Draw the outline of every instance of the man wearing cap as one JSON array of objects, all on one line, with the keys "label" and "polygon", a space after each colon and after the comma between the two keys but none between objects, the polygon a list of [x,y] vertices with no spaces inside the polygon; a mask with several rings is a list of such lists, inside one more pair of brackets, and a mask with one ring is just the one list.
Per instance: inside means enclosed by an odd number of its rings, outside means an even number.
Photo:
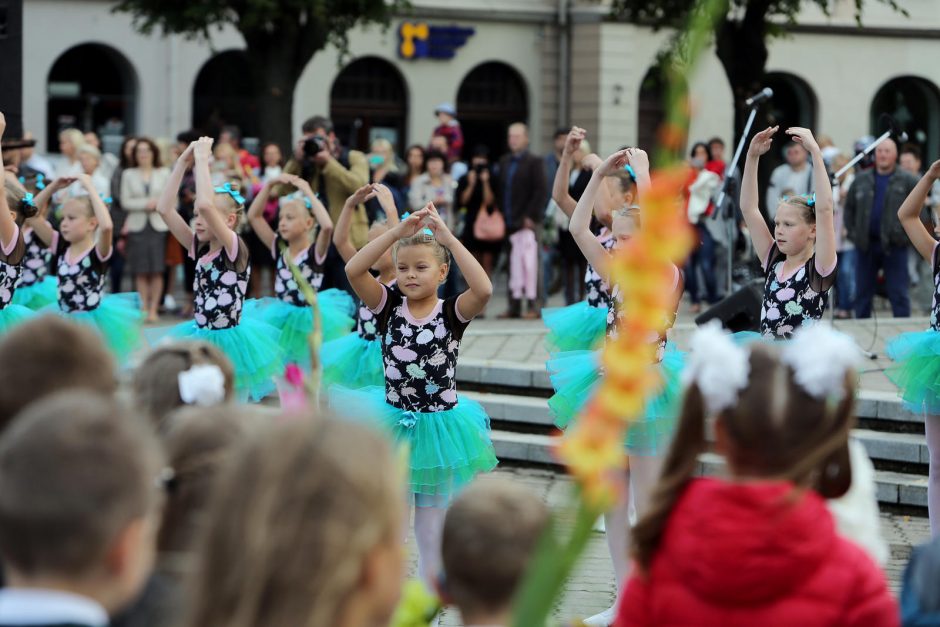
[{"label": "man wearing cap", "polygon": [[453,163],[459,160],[461,156],[464,142],[463,134],[460,124],[456,118],[457,113],[455,107],[449,103],[444,103],[435,108],[435,113],[440,123],[434,130],[431,137],[440,136],[446,138],[447,142],[447,160],[449,164]]}]

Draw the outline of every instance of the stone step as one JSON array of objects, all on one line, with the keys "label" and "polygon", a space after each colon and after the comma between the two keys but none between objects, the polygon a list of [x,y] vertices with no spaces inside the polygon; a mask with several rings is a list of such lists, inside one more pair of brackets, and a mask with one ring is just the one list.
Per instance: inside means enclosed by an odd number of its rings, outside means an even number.
[{"label": "stone step", "polygon": [[[511,429],[513,424],[521,431],[535,429],[544,430],[554,428],[552,416],[545,399],[534,397],[474,392],[466,392],[461,395],[481,402],[491,420],[502,422]],[[928,464],[929,460],[925,437],[917,434],[885,432],[866,429],[855,429],[852,434],[861,441],[873,459],[908,464]]]},{"label": "stone step", "polygon": [[[494,430],[492,437],[497,456],[503,463],[527,463],[558,466],[553,447],[559,436],[544,435]],[[876,470],[875,474],[878,499],[880,503],[898,506],[925,508],[927,504],[927,478],[923,476],[894,472]],[[722,474],[724,466],[723,458],[713,453],[705,453],[700,456],[700,473],[711,476]]]},{"label": "stone step", "polygon": [[[474,387],[483,386],[497,386],[501,388],[518,388],[521,394],[528,396],[549,396],[552,390],[544,364],[523,363],[504,360],[482,360],[469,358],[460,360],[457,370],[458,388],[460,383],[469,384]],[[858,392],[857,413],[860,419],[880,420],[904,423],[923,424],[923,416],[905,409],[895,393],[863,389]]]}]

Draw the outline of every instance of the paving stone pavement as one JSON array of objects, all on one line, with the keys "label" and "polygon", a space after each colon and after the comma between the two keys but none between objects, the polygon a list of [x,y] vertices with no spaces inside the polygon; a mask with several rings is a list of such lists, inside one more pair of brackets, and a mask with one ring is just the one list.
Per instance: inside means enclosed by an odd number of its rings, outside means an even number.
[{"label": "paving stone pavement", "polygon": [[[554,613],[555,618],[560,621],[586,617],[605,609],[613,603],[616,593],[612,568],[603,532],[594,534],[577,568],[568,583]],[[885,572],[892,590],[896,595],[899,591],[901,578],[913,547],[929,540],[929,526],[926,518],[882,514],[882,531],[891,549],[891,557],[885,567]],[[496,472],[508,475],[528,486],[539,495],[557,512],[564,510],[572,490],[571,478],[548,470],[521,468],[503,468]],[[453,627],[462,625],[458,611],[447,609],[441,619],[440,626]],[[411,550],[411,561],[410,570],[413,575],[416,571],[416,557],[413,538],[408,542]]]}]

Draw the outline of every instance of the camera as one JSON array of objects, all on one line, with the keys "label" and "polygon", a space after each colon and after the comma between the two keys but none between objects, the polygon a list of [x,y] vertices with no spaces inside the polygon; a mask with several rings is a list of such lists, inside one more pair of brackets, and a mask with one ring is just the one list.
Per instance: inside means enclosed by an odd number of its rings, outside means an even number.
[{"label": "camera", "polygon": [[488,169],[488,164],[479,163],[474,165],[473,164],[473,169],[478,175],[482,173],[484,171]]},{"label": "camera", "polygon": [[306,139],[303,145],[303,153],[305,158],[311,159],[327,148],[327,138],[321,135],[315,135]]}]

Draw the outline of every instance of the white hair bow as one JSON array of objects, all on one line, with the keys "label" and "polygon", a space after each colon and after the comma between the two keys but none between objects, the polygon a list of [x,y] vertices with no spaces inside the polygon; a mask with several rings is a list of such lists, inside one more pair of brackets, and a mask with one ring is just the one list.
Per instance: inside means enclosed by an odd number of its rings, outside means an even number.
[{"label": "white hair bow", "polygon": [[208,406],[220,403],[225,399],[225,377],[222,371],[216,364],[200,364],[193,366],[189,369],[178,374],[178,382],[180,397],[184,403],[191,405]]},{"label": "white hair bow", "polygon": [[687,386],[693,381],[702,393],[705,403],[707,414],[713,415],[733,406],[737,401],[739,392],[747,386],[750,371],[749,354],[746,350],[737,345],[721,327],[717,321],[712,321],[696,330],[691,339],[691,353],[683,373],[683,383]]},{"label": "white hair bow", "polygon": [[846,373],[851,369],[856,369],[861,362],[863,356],[855,341],[849,336],[833,329],[828,323],[818,323],[800,328],[782,350],[781,359],[795,372],[795,380],[808,394],[818,399],[834,398],[841,401],[845,391],[844,382]]}]

